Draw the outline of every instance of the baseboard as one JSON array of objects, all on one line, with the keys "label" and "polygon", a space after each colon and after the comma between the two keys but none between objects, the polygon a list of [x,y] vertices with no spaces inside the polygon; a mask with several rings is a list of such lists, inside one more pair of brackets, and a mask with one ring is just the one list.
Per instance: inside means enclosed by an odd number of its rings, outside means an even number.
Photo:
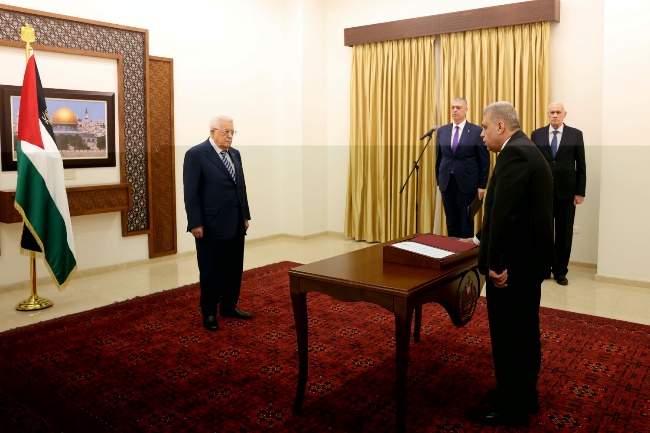
[{"label": "baseboard", "polygon": [[593,269],[597,269],[597,264],[593,263],[581,262],[570,261],[569,263],[569,267],[579,267]]},{"label": "baseboard", "polygon": [[[117,264],[76,271],[73,279],[97,275],[104,273],[118,271],[122,269],[169,260],[173,260],[179,257],[196,254],[194,250],[149,259],[145,259]],[[307,240],[325,236],[331,236],[345,238],[342,232],[324,231],[303,236],[288,234],[279,234],[263,237],[251,239],[246,239],[246,244],[252,244],[260,242],[283,239]],[[31,288],[31,281],[27,280],[21,282],[0,286],[0,293],[16,290],[25,290],[26,295],[29,295]],[[37,288],[43,286],[53,283],[52,278],[48,275],[43,277],[37,278],[36,283]]]},{"label": "baseboard", "polygon": [[[81,270],[77,269],[71,281],[75,279],[98,275],[145,264],[149,264],[163,262],[190,255],[196,255],[195,251],[188,251],[149,259],[145,259],[122,263]],[[31,280],[14,283],[8,285],[0,286],[0,294],[8,291],[25,289],[28,296],[31,289]],[[37,278],[36,283],[36,288],[43,286],[50,285],[54,285],[52,278],[48,273],[48,276]]]},{"label": "baseboard", "polygon": [[320,237],[327,236],[339,237],[342,239],[346,238],[343,233],[344,232],[325,231],[307,235],[303,235],[285,234],[287,233],[273,235],[250,239],[246,238],[246,243],[249,244],[268,241],[272,240],[283,239],[308,240]]},{"label": "baseboard", "polygon": [[650,281],[645,281],[629,279],[608,276],[596,274],[594,276],[594,280],[597,281],[610,283],[629,286],[639,287],[646,288],[650,288]]}]

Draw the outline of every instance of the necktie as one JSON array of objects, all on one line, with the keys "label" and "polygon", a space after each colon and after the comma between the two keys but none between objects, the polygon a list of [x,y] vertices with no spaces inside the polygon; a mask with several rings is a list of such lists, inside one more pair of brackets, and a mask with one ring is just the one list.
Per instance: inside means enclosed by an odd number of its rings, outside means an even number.
[{"label": "necktie", "polygon": [[225,166],[231,175],[234,181],[235,179],[235,173],[234,168],[228,158],[227,155],[226,151],[221,151],[220,154]]},{"label": "necktie", "polygon": [[[454,136],[452,142],[452,152],[455,156],[455,154],[458,144],[459,138],[459,126],[455,126],[455,131]],[[451,173],[455,175],[455,169],[453,165],[453,160],[452,163]]]},{"label": "necktie", "polygon": [[552,130],[553,136],[551,143],[551,147],[552,157],[555,158],[557,151],[557,134],[560,132],[556,130],[554,130],[553,132]]},{"label": "necktie", "polygon": [[452,143],[452,151],[455,155],[456,148],[457,149],[459,138],[459,126],[455,126],[455,131]]}]

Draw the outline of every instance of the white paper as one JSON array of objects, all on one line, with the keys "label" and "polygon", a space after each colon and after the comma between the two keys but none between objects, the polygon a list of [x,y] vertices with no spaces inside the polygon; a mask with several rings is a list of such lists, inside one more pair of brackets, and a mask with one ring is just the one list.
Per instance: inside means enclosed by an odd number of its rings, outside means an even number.
[{"label": "white paper", "polygon": [[392,246],[408,251],[412,252],[429,257],[437,259],[442,259],[449,256],[453,255],[455,253],[426,245],[414,242],[406,241],[392,244]]}]

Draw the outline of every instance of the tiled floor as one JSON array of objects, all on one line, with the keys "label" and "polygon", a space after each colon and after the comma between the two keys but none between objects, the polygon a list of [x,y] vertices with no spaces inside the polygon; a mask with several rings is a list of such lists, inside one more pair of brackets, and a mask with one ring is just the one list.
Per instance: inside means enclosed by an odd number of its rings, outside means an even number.
[{"label": "tiled floor", "polygon": [[[0,331],[22,326],[74,313],[88,310],[119,301],[193,283],[198,281],[198,272],[195,255],[186,253],[179,255],[150,260],[142,263],[114,267],[95,272],[79,272],[63,292],[59,292],[52,283],[39,283],[38,294],[53,301],[54,307],[32,312],[17,311],[14,306],[30,296],[29,286],[15,287],[0,287]],[[552,279],[543,283],[542,306],[650,325],[650,289],[593,281],[594,269],[574,267],[567,276],[570,282],[566,287],[557,285]],[[308,263],[365,247],[371,244],[346,239],[339,235],[325,235],[304,240],[283,237],[275,239],[247,242],[245,254],[245,270],[286,260],[302,263]]]}]

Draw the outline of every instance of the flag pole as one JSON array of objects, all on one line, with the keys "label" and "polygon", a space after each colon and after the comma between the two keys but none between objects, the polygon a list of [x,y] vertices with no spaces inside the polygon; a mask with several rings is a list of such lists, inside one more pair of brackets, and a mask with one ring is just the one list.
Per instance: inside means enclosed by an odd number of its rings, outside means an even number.
[{"label": "flag pole", "polygon": [[30,253],[30,268],[31,290],[31,296],[25,300],[16,305],[16,310],[21,311],[30,311],[44,309],[52,306],[53,302],[48,299],[40,297],[37,293],[36,274],[36,253],[32,251]]},{"label": "flag pole", "polygon": [[[45,298],[41,298],[37,293],[36,274],[36,254],[34,251],[30,251],[30,269],[31,291],[31,296],[25,300],[16,305],[16,310],[21,311],[30,311],[44,309],[52,306],[53,302]],[[35,31],[27,22],[21,29],[21,40],[26,42],[26,64],[29,60],[29,57],[31,53],[31,43],[35,41]]]}]

